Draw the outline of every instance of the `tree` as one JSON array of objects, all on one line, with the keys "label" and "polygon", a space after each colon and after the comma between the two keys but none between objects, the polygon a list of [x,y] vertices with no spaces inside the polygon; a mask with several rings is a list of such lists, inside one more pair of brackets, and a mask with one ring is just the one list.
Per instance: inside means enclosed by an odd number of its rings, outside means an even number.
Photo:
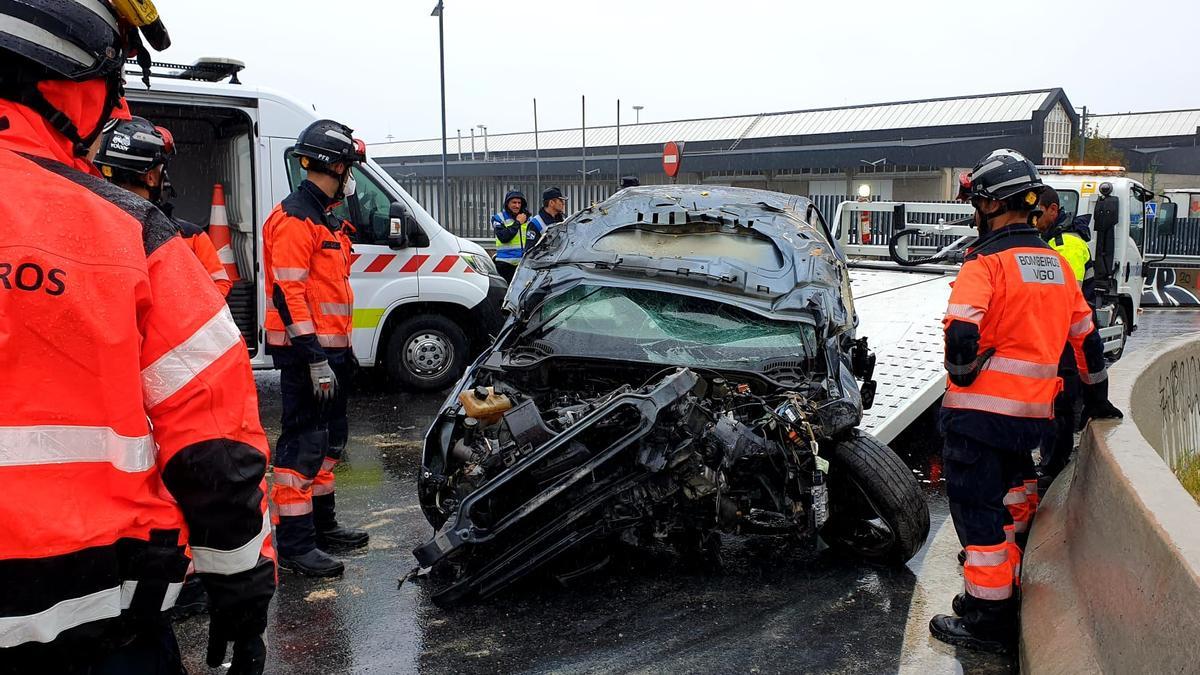
[{"label": "tree", "polygon": [[1073,137],[1067,162],[1085,165],[1118,166],[1125,166],[1125,156],[1123,151],[1113,146],[1109,138],[1100,134],[1097,129],[1090,129],[1087,133],[1087,139],[1084,148],[1084,156],[1081,162],[1079,158],[1079,136]]}]

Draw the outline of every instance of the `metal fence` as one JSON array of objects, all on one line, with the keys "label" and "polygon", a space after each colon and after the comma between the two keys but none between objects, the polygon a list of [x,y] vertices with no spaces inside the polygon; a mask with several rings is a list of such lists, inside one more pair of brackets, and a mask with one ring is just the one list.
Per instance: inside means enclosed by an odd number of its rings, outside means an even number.
[{"label": "metal fence", "polygon": [[590,176],[585,184],[581,177],[543,176],[539,187],[534,180],[513,180],[501,178],[454,178],[448,181],[447,214],[440,213],[439,195],[441,186],[441,177],[414,177],[394,176],[404,189],[411,195],[442,225],[459,236],[477,239],[492,239],[493,233],[490,223],[491,215],[501,210],[504,196],[515,189],[525,195],[532,213],[536,214],[541,205],[541,191],[550,187],[558,187],[568,199],[568,211],[573,212],[605,199],[617,190],[618,180],[615,176]]},{"label": "metal fence", "polygon": [[1146,232],[1145,241],[1145,251],[1147,255],[1187,256],[1191,257],[1200,256],[1200,218],[1182,218],[1177,221],[1176,233],[1169,237],[1158,236],[1152,229]]},{"label": "metal fence", "polygon": [[[844,201],[857,201],[857,196],[816,195],[811,198],[834,232],[840,232],[842,228],[849,228],[844,242],[851,245],[866,245],[889,246],[892,234],[898,228],[893,211],[866,213],[869,220],[867,228],[863,229],[859,219],[863,213],[843,214],[844,222],[834,223],[838,205]],[[907,244],[915,252],[933,251],[954,242],[959,236],[943,234],[923,233],[909,238]],[[905,215],[906,222],[912,224],[936,224],[940,222],[949,222],[959,219],[961,215],[946,213],[909,211]],[[934,201],[927,204],[956,204],[950,201]],[[877,197],[872,197],[871,201],[884,201]]]}]

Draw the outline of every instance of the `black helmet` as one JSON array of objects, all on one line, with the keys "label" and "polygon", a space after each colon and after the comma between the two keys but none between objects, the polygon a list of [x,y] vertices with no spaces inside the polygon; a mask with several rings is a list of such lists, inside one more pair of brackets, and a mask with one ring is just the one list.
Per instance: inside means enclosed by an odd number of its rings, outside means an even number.
[{"label": "black helmet", "polygon": [[119,19],[115,9],[105,0],[17,0],[0,3],[0,48],[40,66],[59,78],[81,81],[105,77],[120,70],[124,62],[126,52]]},{"label": "black helmet", "polygon": [[165,165],[172,149],[168,140],[158,128],[144,118],[135,116],[130,120],[120,122],[104,135],[94,162],[106,177],[113,178],[116,170],[121,170],[140,175],[145,173],[160,165]]},{"label": "black helmet", "polygon": [[1033,163],[1018,152],[1010,149],[1000,149],[994,151],[979,161],[970,174],[964,174],[960,179],[959,199],[966,200],[979,198],[1010,202],[1027,209],[1032,209],[1037,205],[1038,197],[1045,186],[1042,182]]},{"label": "black helmet", "polygon": [[0,95],[29,107],[47,120],[74,145],[77,156],[85,156],[91,143],[101,132],[100,124],[84,138],[72,121],[48,101],[36,86],[37,82],[50,79],[64,79],[77,82],[99,79],[107,79],[108,89],[101,121],[106,120],[122,95],[122,67],[127,57],[137,55],[148,84],[149,55],[141,48],[140,29],[155,48],[161,51],[169,46],[170,40],[151,0],[2,0],[0,4],[0,78],[6,85]]},{"label": "black helmet", "polygon": [[352,129],[345,125],[331,120],[324,119],[311,124],[300,133],[293,151],[296,156],[313,160],[320,164],[316,167],[311,167],[310,163],[302,162],[304,168],[320,169],[339,162],[348,163],[361,162],[366,160],[366,150],[363,142],[354,138]]}]

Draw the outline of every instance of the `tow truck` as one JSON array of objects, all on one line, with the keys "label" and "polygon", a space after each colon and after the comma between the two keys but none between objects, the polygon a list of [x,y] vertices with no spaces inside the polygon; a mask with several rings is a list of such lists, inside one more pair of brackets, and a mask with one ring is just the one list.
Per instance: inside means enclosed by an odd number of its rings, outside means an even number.
[{"label": "tow truck", "polygon": [[[972,223],[973,208],[969,204],[941,202],[843,201],[837,208],[828,234],[837,241],[850,269],[850,283],[862,334],[868,335],[877,358],[875,376],[877,387],[874,406],[865,412],[861,427],[887,444],[928,409],[945,393],[942,320],[953,282],[967,248],[978,238]],[[1061,208],[1069,219],[1081,214],[1092,214],[1090,247],[1096,264],[1096,282],[1100,300],[1096,315],[1109,360],[1120,358],[1128,335],[1136,330],[1144,280],[1141,248],[1146,234],[1145,204],[1156,196],[1141,183],[1125,176],[1122,167],[1063,166],[1038,168],[1045,183],[1059,192]],[[1174,229],[1175,208],[1159,206],[1156,231],[1165,233]]]}]

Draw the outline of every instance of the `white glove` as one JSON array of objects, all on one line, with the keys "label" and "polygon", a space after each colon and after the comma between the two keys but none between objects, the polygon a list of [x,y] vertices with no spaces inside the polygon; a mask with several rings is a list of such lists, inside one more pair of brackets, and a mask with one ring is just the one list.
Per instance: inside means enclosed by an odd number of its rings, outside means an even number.
[{"label": "white glove", "polygon": [[338,384],[337,379],[327,360],[323,360],[318,362],[309,364],[314,398],[318,401],[323,403],[330,402],[335,398]]}]

